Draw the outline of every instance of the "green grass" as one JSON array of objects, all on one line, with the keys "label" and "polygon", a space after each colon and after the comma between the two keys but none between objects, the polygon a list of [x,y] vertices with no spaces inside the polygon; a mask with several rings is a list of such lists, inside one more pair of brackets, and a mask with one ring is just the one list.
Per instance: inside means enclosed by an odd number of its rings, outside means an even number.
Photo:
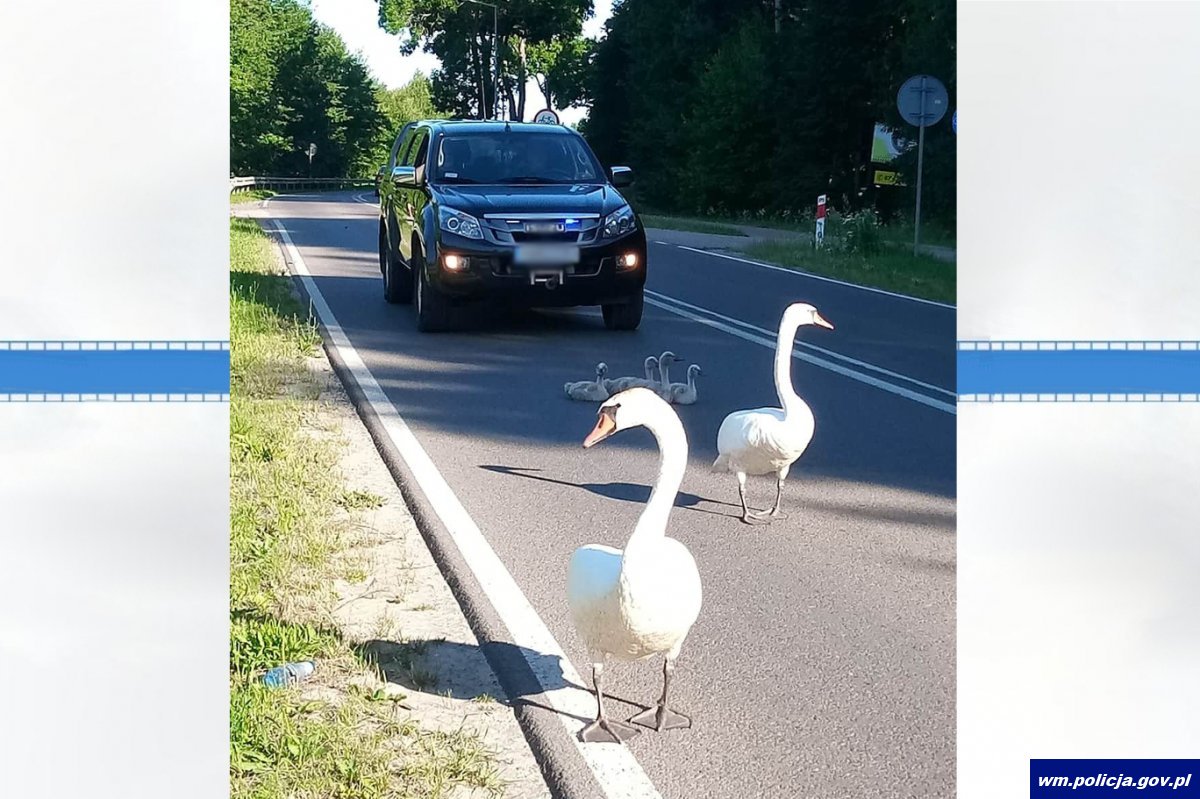
[{"label": "green grass", "polygon": [[249,189],[230,193],[230,201],[231,205],[245,204],[260,201],[277,195],[277,192],[267,189]]},{"label": "green grass", "polygon": [[746,235],[737,228],[730,225],[704,220],[685,217],[651,214],[642,214],[641,219],[646,227],[710,234],[740,237]]},{"label": "green grass", "polygon": [[[956,231],[949,228],[937,222],[923,222],[921,230],[920,244],[925,245],[931,245],[952,248],[956,248]],[[884,240],[897,245],[907,245],[911,251],[913,241],[914,227],[910,220],[898,220],[881,227],[881,233]]]},{"label": "green grass", "polygon": [[384,503],[384,498],[371,492],[359,490],[343,491],[337,503],[346,510],[357,510],[376,509],[382,507]]},{"label": "green grass", "polygon": [[[230,780],[233,799],[364,799],[445,797],[465,786],[498,796],[503,790],[490,755],[471,734],[433,732],[395,717],[395,702],[376,701],[382,688],[376,667],[336,631],[323,626],[333,599],[330,581],[360,568],[347,553],[352,522],[336,521],[341,511],[374,507],[383,498],[346,488],[337,471],[339,440],[308,433],[318,425],[319,384],[304,362],[319,351],[320,337],[305,308],[293,296],[290,280],[278,273],[272,243],[252,220],[231,219],[231,393],[230,416],[231,494]],[[263,670],[285,662],[312,659],[319,670],[304,686],[269,690],[258,681]],[[350,691],[351,680],[373,682],[369,691]],[[305,686],[320,686],[319,702]]]},{"label": "green grass", "polygon": [[[803,212],[785,216],[763,212],[746,212],[742,214],[710,214],[686,216],[650,212],[642,213],[641,217],[647,226],[704,233],[741,236],[746,235],[736,226],[767,228],[794,232],[812,238],[815,225],[811,209]],[[956,247],[956,230],[936,221],[927,221],[922,224],[921,243],[952,248]],[[881,239],[898,245],[907,243],[911,247],[913,236],[913,223],[907,219],[898,219],[880,227]],[[834,238],[841,218],[837,212],[831,212],[826,223],[826,238]]]},{"label": "green grass", "polygon": [[744,251],[753,258],[847,281],[932,300],[953,304],[956,297],[956,268],[954,263],[944,262],[930,256],[914,256],[908,251],[893,248],[870,256],[827,250],[816,252],[806,243],[773,241],[755,243]]},{"label": "green grass", "polygon": [[714,211],[689,214],[678,214],[662,211],[648,210],[641,214],[642,218],[662,218],[674,220],[685,220],[692,223],[729,228],[738,231],[734,235],[745,235],[737,226],[744,226],[779,229],[811,234],[813,227],[812,212],[767,213],[766,211],[733,213]]}]

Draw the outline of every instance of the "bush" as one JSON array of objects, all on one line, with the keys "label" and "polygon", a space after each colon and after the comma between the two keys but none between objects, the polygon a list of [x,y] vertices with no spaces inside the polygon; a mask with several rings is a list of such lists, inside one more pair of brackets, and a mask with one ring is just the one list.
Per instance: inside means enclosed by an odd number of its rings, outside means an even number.
[{"label": "bush", "polygon": [[841,216],[837,236],[838,245],[843,251],[862,255],[877,255],[883,250],[883,237],[880,223],[877,215],[873,209],[864,209],[859,211]]}]

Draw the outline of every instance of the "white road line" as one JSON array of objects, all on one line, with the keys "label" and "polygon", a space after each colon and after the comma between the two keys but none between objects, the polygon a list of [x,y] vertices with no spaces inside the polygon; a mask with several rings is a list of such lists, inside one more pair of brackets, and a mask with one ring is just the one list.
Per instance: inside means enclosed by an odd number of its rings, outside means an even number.
[{"label": "white road line", "polygon": [[266,208],[269,203],[275,199],[309,199],[318,197],[319,195],[314,194],[292,193],[285,193],[287,192],[274,195],[263,200],[261,207]]},{"label": "white road line", "polygon": [[533,661],[525,655],[543,690],[586,763],[591,768],[604,794],[611,799],[662,799],[629,748],[615,745],[583,745],[576,736],[584,724],[575,718],[591,718],[595,712],[595,699],[588,691],[569,686],[555,688],[562,681],[587,686],[575,668],[433,462],[400,415],[349,340],[314,281],[283,223],[272,220],[282,239],[289,258],[343,362],[381,422],[385,432],[414,475],[422,492],[429,500],[485,594],[520,648],[557,660],[562,676],[549,673],[543,658]]},{"label": "white road line", "polygon": [[[930,384],[884,368],[802,341],[795,341],[796,345],[883,375],[898,379],[926,389],[940,393],[953,399],[957,396],[955,392],[936,385]],[[704,313],[716,318],[771,338],[778,337],[776,332],[719,313],[658,292],[646,290],[646,294],[663,301],[668,301],[697,312]]]},{"label": "white road line", "polygon": [[357,202],[372,205],[377,205],[376,201],[368,199],[363,199],[369,196],[365,193],[356,195],[352,198]]},{"label": "white road line", "polygon": [[697,253],[739,262],[792,275],[799,278],[810,279],[837,284],[858,289],[869,292],[952,310],[956,310],[956,306],[867,286],[862,285],[775,265],[751,260],[730,255],[691,247],[683,245],[671,245],[686,250]]},{"label": "white road line", "polygon": [[[898,386],[827,360],[799,351],[793,350],[793,357],[855,380],[956,416],[956,406],[927,396],[903,387]],[[673,304],[647,296],[645,302],[694,321],[773,350],[777,347],[775,333],[769,337],[753,333],[698,314]]]}]

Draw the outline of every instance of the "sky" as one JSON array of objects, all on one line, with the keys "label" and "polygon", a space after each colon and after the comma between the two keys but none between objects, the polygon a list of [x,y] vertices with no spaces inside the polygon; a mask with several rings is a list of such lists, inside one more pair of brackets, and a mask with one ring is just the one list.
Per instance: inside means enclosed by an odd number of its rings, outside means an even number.
[{"label": "sky", "polygon": [[[389,88],[397,88],[406,84],[418,70],[429,75],[438,65],[438,60],[432,55],[422,52],[407,56],[401,54],[397,37],[388,34],[378,26],[378,0],[311,0],[311,8],[316,19],[335,30],[342,38],[350,50],[359,52],[376,78]],[[596,37],[602,32],[604,23],[611,14],[612,0],[594,0],[594,16],[584,23],[584,36]],[[529,119],[540,109],[543,98],[535,81],[530,81],[527,90],[526,114]],[[577,122],[585,116],[586,110],[581,108],[557,109],[562,122],[570,124]]]}]

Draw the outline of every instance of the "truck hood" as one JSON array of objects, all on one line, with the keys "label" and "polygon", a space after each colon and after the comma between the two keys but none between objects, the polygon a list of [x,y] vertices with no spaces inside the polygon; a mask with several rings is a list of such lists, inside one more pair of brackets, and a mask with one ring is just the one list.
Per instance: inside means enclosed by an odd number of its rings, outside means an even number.
[{"label": "truck hood", "polygon": [[603,184],[565,184],[559,185],[501,186],[472,185],[460,186],[442,185],[431,187],[438,203],[475,216],[502,213],[591,213],[605,215],[614,211],[626,204],[625,199],[613,187]]}]

